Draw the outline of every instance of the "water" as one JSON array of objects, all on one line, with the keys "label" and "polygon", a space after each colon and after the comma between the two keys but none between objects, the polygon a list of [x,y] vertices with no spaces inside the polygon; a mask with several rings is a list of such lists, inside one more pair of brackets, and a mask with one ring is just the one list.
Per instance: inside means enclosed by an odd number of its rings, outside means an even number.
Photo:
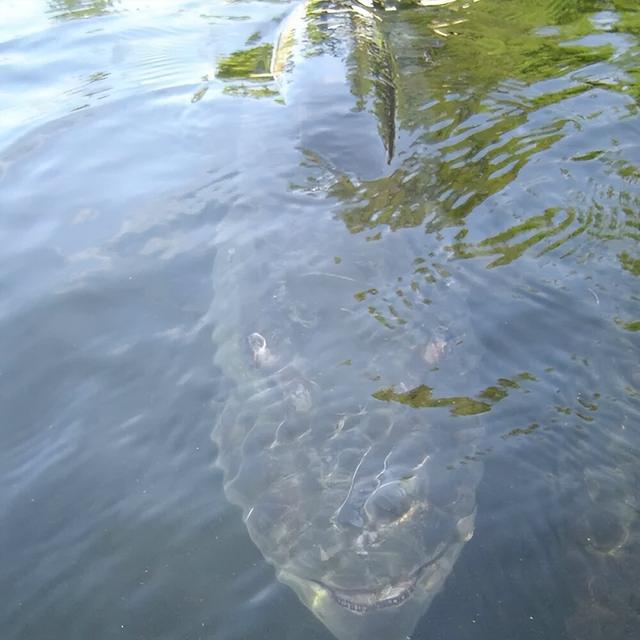
[{"label": "water", "polygon": [[640,563],[638,290],[640,218],[640,14],[634,1],[490,1],[387,11],[379,28],[358,22],[356,38],[343,14],[311,13],[309,42],[277,81],[264,77],[279,28],[294,2],[56,2],[4,0],[0,5],[0,269],[3,295],[0,304],[0,515],[0,635],[6,639],[111,638],[331,638],[330,633],[281,582],[249,537],[239,509],[228,501],[210,435],[246,372],[256,373],[245,337],[254,330],[267,335],[275,354],[295,361],[328,412],[332,402],[371,406],[421,422],[427,439],[477,421],[471,455],[454,447],[452,464],[478,469],[475,529],[438,594],[418,622],[413,638],[486,640],[496,638],[585,640],[637,638],[640,625],[636,580]]}]

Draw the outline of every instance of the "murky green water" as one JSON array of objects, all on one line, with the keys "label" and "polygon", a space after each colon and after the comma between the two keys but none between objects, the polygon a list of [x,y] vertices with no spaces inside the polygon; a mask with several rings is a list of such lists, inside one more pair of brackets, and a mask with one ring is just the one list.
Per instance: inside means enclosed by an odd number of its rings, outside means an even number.
[{"label": "murky green water", "polygon": [[[338,3],[308,2],[284,29],[296,2],[0,0],[0,486],[0,636],[6,640],[332,638],[328,630],[274,574],[296,587],[313,577],[314,613],[335,618],[354,605],[376,609],[376,640],[405,638],[384,626],[397,610],[377,593],[416,599],[418,565],[433,554],[452,561],[429,583],[438,586],[420,609],[412,638],[435,640],[623,640],[640,635],[640,285],[640,8],[635,0],[489,0],[433,6],[397,5],[393,11],[352,10]],[[366,501],[389,479],[407,483],[386,502]],[[283,31],[297,38],[279,45],[281,67],[273,69],[273,49]],[[268,352],[257,350],[252,332],[264,336]]]}]

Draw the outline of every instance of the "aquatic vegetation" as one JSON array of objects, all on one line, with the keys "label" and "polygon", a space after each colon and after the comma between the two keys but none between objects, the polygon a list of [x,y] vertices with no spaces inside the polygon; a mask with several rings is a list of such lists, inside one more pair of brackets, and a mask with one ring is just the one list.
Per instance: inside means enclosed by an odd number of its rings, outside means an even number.
[{"label": "aquatic vegetation", "polygon": [[425,385],[421,385],[406,391],[397,391],[391,387],[376,391],[373,395],[376,399],[388,402],[395,402],[408,405],[415,408],[426,408],[449,407],[452,415],[457,416],[467,416],[485,413],[491,410],[493,405],[509,396],[507,389],[519,389],[520,385],[517,381],[532,380],[532,376],[526,373],[522,373],[516,376],[514,380],[501,378],[496,386],[489,387],[479,392],[476,398],[464,396],[444,397],[434,397],[432,388]]}]

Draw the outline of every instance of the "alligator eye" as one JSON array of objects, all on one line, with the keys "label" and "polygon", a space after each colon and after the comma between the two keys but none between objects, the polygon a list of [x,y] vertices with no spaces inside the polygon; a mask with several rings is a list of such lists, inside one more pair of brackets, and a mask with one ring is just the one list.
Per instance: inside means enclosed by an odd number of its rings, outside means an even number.
[{"label": "alligator eye", "polygon": [[411,499],[399,480],[385,484],[376,489],[365,502],[364,508],[370,522],[375,525],[380,524],[387,524],[399,519],[411,508]]},{"label": "alligator eye", "polygon": [[254,353],[258,353],[266,348],[266,339],[260,333],[254,332],[248,336],[248,341],[251,348]]}]

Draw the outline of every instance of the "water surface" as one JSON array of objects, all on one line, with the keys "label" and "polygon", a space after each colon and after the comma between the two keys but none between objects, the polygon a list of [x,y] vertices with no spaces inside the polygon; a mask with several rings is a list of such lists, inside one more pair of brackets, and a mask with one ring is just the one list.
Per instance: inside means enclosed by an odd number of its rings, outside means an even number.
[{"label": "water surface", "polygon": [[[636,581],[640,565],[640,374],[639,359],[640,191],[640,14],[634,1],[487,0],[437,7],[401,6],[384,14],[381,28],[392,62],[385,70],[373,65],[381,41],[345,39],[330,19],[312,18],[312,45],[278,81],[265,77],[265,61],[294,2],[18,1],[0,3],[0,270],[3,293],[0,303],[0,467],[1,637],[13,640],[108,638],[331,638],[329,633],[276,577],[247,534],[240,511],[226,500],[210,434],[234,382],[219,368],[219,330],[231,303],[241,310],[240,331],[276,332],[282,317],[301,333],[285,336],[318,371],[394,410],[411,411],[432,428],[481,419],[483,432],[475,455],[459,464],[482,465],[474,535],[412,637],[438,639],[628,639],[638,637],[640,610]],[[216,276],[215,261],[231,247],[249,265],[233,285]],[[348,308],[365,337],[351,344],[332,325],[331,305]],[[419,368],[420,354],[440,339],[448,346]],[[295,342],[309,322],[318,322],[312,343]],[[393,357],[395,344],[414,350]]]}]

